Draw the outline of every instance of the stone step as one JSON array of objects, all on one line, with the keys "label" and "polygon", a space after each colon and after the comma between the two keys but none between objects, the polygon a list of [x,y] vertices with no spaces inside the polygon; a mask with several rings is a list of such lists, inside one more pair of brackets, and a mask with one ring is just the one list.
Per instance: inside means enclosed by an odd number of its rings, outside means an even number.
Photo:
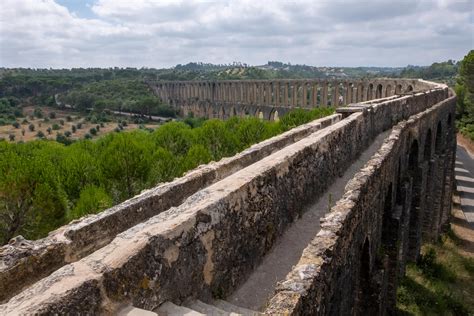
[{"label": "stone step", "polygon": [[157,316],[159,315],[155,312],[150,311],[138,308],[132,306],[128,306],[124,308],[117,313],[118,316]]},{"label": "stone step", "polygon": [[214,300],[214,305],[219,308],[228,312],[236,313],[245,316],[259,316],[263,315],[262,313],[248,309],[238,306],[235,305],[223,300],[216,300],[215,302]]},{"label": "stone step", "polygon": [[206,315],[192,309],[183,306],[179,306],[174,304],[171,302],[166,302],[161,305],[161,306],[154,310],[158,313],[159,316],[199,316]]},{"label": "stone step", "polygon": [[199,300],[195,300],[187,303],[184,305],[186,306],[201,313],[208,315],[217,316],[238,316],[239,314],[231,312],[228,312],[215,306],[207,304]]}]

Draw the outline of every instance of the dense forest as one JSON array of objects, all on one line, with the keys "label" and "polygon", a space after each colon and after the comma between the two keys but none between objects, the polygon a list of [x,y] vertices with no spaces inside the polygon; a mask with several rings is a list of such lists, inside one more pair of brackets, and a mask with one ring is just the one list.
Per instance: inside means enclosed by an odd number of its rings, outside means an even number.
[{"label": "dense forest", "polygon": [[457,76],[459,68],[461,61],[455,62],[453,60],[449,60],[445,62],[435,63],[428,67],[413,66],[409,66],[402,70],[399,76],[403,78],[419,78],[447,83],[452,86],[455,84],[455,77]]},{"label": "dense forest", "polygon": [[144,189],[152,187],[159,183],[168,181],[201,164],[219,160],[223,157],[231,156],[255,143],[312,120],[333,113],[332,108],[319,108],[310,111],[299,109],[291,112],[284,116],[277,122],[263,121],[256,118],[242,118],[234,117],[226,121],[188,118],[182,122],[169,122],[154,131],[140,130],[112,133],[95,140],[81,140],[66,146],[56,141],[38,140],[22,143],[0,142],[0,245],[16,235],[20,234],[27,238],[34,239],[45,236],[48,232],[74,219],[90,213],[95,213],[134,196]]}]

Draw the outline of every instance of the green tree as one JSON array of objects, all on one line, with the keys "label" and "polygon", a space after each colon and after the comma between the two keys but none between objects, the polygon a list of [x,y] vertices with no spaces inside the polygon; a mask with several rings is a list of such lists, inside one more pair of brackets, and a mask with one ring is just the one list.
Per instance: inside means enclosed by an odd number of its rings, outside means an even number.
[{"label": "green tree", "polygon": [[212,156],[215,161],[219,160],[223,157],[230,156],[237,152],[239,147],[239,143],[236,135],[226,128],[225,123],[221,121],[216,119],[212,119],[207,121],[199,128],[195,130],[195,134],[196,142],[208,148]]},{"label": "green tree", "polygon": [[182,156],[186,154],[191,146],[193,142],[192,138],[193,133],[189,126],[181,122],[171,122],[164,125],[157,129],[153,132],[152,136],[155,142],[156,147],[161,147],[166,149],[174,155],[178,156]]},{"label": "green tree", "polygon": [[182,165],[181,168],[183,172],[193,169],[202,164],[206,164],[212,160],[212,156],[208,149],[202,145],[196,144],[191,147],[186,155],[182,161]]},{"label": "green tree", "polygon": [[0,243],[3,244],[16,235],[21,234],[28,238],[37,238],[42,237],[55,228],[64,223],[64,216],[67,206],[67,200],[58,180],[56,166],[53,157],[61,156],[59,147],[51,143],[31,142],[29,143],[11,145],[0,143],[0,154],[2,158],[0,162],[0,202]]},{"label": "green tree", "polygon": [[81,190],[79,199],[76,205],[67,215],[68,220],[72,220],[90,214],[94,214],[112,206],[113,204],[112,198],[108,195],[104,188],[99,187],[92,185],[88,185]]},{"label": "green tree", "polygon": [[111,190],[116,192],[114,199],[120,201],[131,197],[140,192],[145,187],[150,169],[151,149],[153,145],[142,131],[127,133],[118,133],[112,134],[99,145],[104,147],[100,157],[101,165],[104,177],[108,182],[108,186]]},{"label": "green tree", "polygon": [[163,182],[171,181],[172,179],[181,175],[181,167],[180,169],[178,158],[166,149],[159,147],[152,155],[151,163],[151,167],[148,183],[153,186]]}]

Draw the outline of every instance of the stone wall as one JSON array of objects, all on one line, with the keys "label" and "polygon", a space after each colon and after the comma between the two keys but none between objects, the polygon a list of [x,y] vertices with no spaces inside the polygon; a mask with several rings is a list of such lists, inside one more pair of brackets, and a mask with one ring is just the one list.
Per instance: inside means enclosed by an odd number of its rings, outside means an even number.
[{"label": "stone wall", "polygon": [[[179,303],[191,297],[198,297],[204,300],[225,296],[233,291],[257,265],[288,225],[338,177],[378,134],[417,113],[426,110],[438,119],[454,111],[454,97],[432,108],[432,106],[449,97],[447,87],[437,86],[431,90],[351,107],[343,111],[345,119],[305,137],[191,195],[181,204],[121,233],[109,244],[78,261],[65,266],[31,286],[0,307],[0,313],[86,313],[113,312],[122,304],[132,303],[136,307],[152,309],[169,300]],[[388,301],[396,283],[395,277],[401,273],[405,258],[416,252],[419,236],[439,229],[444,224],[452,180],[449,168],[452,163],[452,129],[442,119],[441,128],[433,129],[434,141],[432,158],[427,158],[428,168],[440,181],[429,185],[418,176],[421,172],[418,162],[425,146],[423,135],[431,125],[420,125],[424,114],[396,127],[394,132],[406,125],[413,131],[406,143],[412,144],[412,138],[418,139],[417,155],[413,154],[400,160],[400,178],[396,170],[387,169],[384,179],[398,178],[392,184],[391,198],[385,215],[370,207],[384,205],[384,192],[368,174],[376,167],[367,167],[347,187],[356,188],[358,184],[369,183],[363,188],[350,190],[335,208],[344,210],[331,212],[323,223],[323,231],[308,248],[300,263],[284,282],[272,302],[267,312],[314,313],[328,314],[349,311],[352,305],[361,310],[371,310]],[[409,222],[408,217],[423,222],[423,216],[409,217],[413,196],[420,197],[412,209],[422,209],[423,192],[433,195],[440,191],[445,198],[432,204],[439,210],[438,220],[432,220],[422,232],[405,227],[421,227]],[[381,260],[389,272],[381,274],[375,254],[379,253],[378,239],[386,240],[386,254]],[[402,234],[403,258],[394,257],[393,238]],[[383,233],[379,227],[381,216],[387,223],[399,223],[399,228]],[[406,145],[387,150],[393,155],[405,153]],[[376,302],[369,307],[361,302]],[[372,161],[383,158],[380,153]],[[291,279],[296,273],[300,280]],[[371,283],[367,288],[359,285]],[[335,235],[336,227],[341,235]]]},{"label": "stone wall", "polygon": [[36,281],[68,263],[76,261],[111,242],[117,234],[149,218],[183,202],[186,198],[196,192],[269,155],[274,152],[340,120],[343,115],[335,114],[306,124],[255,145],[234,156],[202,166],[171,182],[160,185],[118,205],[100,213],[77,220],[51,233],[48,237],[35,241],[30,241],[19,238],[14,239],[7,245],[0,248],[0,302],[4,301],[17,293],[24,287]]},{"label": "stone wall", "polygon": [[348,184],[344,196],[321,221],[322,229],[304,251],[299,262],[288,276],[279,285],[266,310],[267,314],[299,315],[304,314],[328,315],[363,314],[383,314],[395,305],[397,281],[403,275],[406,261],[416,261],[422,242],[436,238],[447,222],[451,206],[451,196],[454,178],[453,173],[456,149],[454,123],[455,107],[455,97],[451,97],[397,125],[380,150]]}]

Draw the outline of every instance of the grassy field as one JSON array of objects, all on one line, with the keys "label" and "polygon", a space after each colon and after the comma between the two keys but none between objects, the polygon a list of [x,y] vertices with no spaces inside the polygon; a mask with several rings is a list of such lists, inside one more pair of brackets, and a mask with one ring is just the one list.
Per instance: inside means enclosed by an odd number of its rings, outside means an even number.
[{"label": "grassy field", "polygon": [[450,231],[441,238],[437,243],[423,245],[422,256],[417,264],[412,264],[407,267],[406,275],[399,286],[397,296],[398,296],[397,311],[399,315],[474,315],[474,230],[469,226],[459,208],[459,204],[455,203]]},{"label": "grassy field", "polygon": [[[23,108],[24,118],[16,118],[19,125],[18,129],[12,125],[0,126],[0,139],[11,140],[11,135],[14,135],[14,142],[25,141],[29,141],[37,139],[40,131],[44,134],[44,138],[48,139],[55,140],[58,134],[64,135],[67,131],[71,132],[70,140],[75,140],[84,138],[88,134],[94,137],[101,136],[114,131],[119,125],[118,120],[127,120],[128,117],[113,115],[113,122],[93,123],[85,119],[86,114],[67,110],[62,110],[46,107],[41,107],[43,118],[39,118],[34,115],[35,107],[30,106]],[[125,126],[121,126],[125,130],[131,130],[139,128],[141,125],[128,122]],[[142,127],[150,128],[154,129],[159,126],[159,123],[142,125]],[[93,127],[97,129],[97,125],[99,125],[99,130],[96,136],[92,135],[90,131]],[[78,126],[79,123],[82,127],[77,129],[73,133],[73,126]],[[55,112],[55,118],[50,118],[50,112]],[[30,124],[34,125],[34,130],[29,129]],[[55,126],[60,129],[54,129]]]}]

